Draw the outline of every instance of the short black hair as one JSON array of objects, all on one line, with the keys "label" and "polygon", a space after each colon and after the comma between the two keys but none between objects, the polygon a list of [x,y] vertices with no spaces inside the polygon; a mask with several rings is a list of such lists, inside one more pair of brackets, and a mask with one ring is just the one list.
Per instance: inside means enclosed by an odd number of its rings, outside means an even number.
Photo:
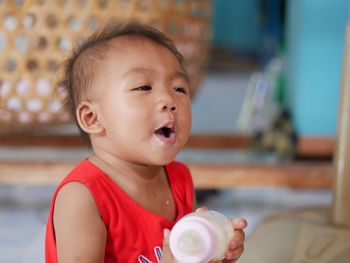
[{"label": "short black hair", "polygon": [[90,136],[78,125],[76,114],[76,109],[83,95],[89,91],[93,83],[97,70],[98,65],[97,61],[102,59],[109,41],[125,36],[135,36],[137,37],[151,40],[170,50],[175,56],[186,73],[184,65],[184,59],[182,55],[177,49],[174,43],[164,34],[152,26],[134,21],[128,21],[130,22],[111,24],[97,30],[80,45],[76,47],[65,61],[63,67],[62,78],[58,86],[65,88],[67,95],[65,102],[64,101],[65,106],[70,112],[79,129],[82,138],[91,146]]}]

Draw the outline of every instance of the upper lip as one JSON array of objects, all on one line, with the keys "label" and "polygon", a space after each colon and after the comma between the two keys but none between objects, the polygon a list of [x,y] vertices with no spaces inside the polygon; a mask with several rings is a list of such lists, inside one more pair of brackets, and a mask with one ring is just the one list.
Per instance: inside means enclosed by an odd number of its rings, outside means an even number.
[{"label": "upper lip", "polygon": [[171,130],[171,132],[175,132],[175,122],[173,120],[169,120],[167,121],[162,124],[157,128],[154,130],[156,131],[163,128],[167,128]]}]

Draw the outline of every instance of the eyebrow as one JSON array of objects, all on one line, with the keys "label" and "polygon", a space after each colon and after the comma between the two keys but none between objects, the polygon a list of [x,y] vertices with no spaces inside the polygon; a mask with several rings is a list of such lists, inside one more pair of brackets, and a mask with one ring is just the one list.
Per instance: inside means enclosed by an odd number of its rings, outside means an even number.
[{"label": "eyebrow", "polygon": [[[133,68],[126,72],[123,76],[123,77],[127,77],[128,75],[135,74],[146,74],[153,73],[156,71],[152,69],[145,68],[139,67],[141,68]],[[179,77],[185,79],[188,84],[190,84],[190,80],[187,74],[183,71],[175,71],[171,73],[172,78],[177,77]]]}]

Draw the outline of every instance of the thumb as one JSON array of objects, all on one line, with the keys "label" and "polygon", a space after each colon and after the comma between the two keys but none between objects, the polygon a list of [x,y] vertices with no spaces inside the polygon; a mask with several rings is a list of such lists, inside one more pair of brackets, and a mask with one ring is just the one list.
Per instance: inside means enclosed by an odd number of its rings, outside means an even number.
[{"label": "thumb", "polygon": [[168,229],[164,229],[163,234],[163,242],[162,247],[163,255],[161,259],[160,263],[166,263],[175,262],[175,261],[172,254],[170,250],[169,243],[170,230]]},{"label": "thumb", "polygon": [[195,210],[195,212],[206,211],[208,210],[208,207],[204,206],[202,207],[200,207]]},{"label": "thumb", "polygon": [[169,246],[169,240],[170,230],[165,228],[163,232],[163,249],[166,248],[170,247]]}]

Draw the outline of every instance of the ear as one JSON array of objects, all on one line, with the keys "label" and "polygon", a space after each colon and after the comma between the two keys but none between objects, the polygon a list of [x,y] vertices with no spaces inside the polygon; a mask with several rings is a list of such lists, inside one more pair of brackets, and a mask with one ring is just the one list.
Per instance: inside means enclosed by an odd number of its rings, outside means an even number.
[{"label": "ear", "polygon": [[103,127],[99,121],[98,116],[93,104],[92,103],[87,101],[83,101],[82,103],[81,101],[78,107],[77,106],[76,115],[78,123],[82,130],[89,134],[96,134],[100,133],[104,131]]}]

